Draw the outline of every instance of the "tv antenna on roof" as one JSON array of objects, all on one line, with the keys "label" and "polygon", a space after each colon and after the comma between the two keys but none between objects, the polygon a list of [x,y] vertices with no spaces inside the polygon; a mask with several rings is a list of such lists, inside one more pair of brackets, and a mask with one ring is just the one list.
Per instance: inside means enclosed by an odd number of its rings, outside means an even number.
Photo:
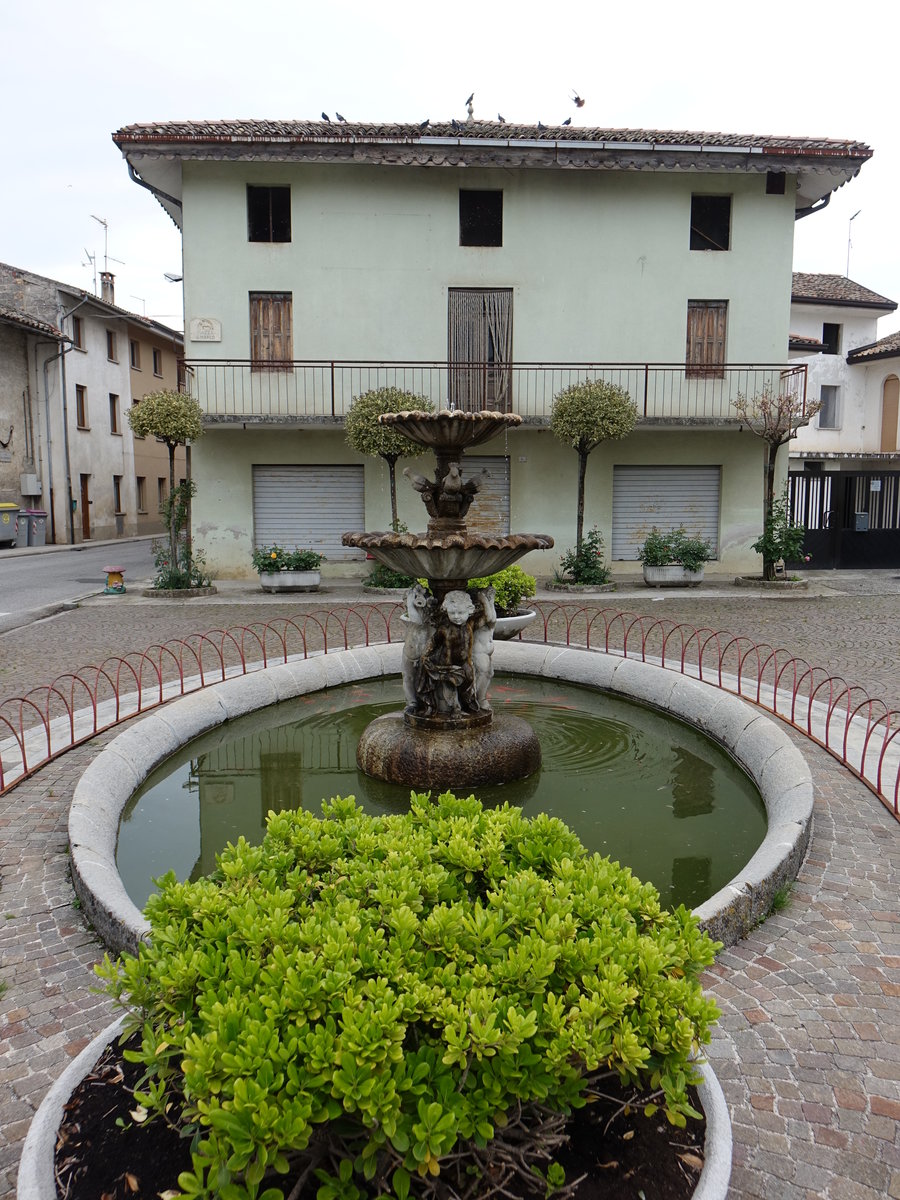
[{"label": "tv antenna on roof", "polygon": [[93,254],[85,248],[84,252],[86,256],[86,261],[82,263],[82,266],[88,266],[92,268],[93,276],[93,291],[95,296],[97,292],[96,255],[97,254]]}]

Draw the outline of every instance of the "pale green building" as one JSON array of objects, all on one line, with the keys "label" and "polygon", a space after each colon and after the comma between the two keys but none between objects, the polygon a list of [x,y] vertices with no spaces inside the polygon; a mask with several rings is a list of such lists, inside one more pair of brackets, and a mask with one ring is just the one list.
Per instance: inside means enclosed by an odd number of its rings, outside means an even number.
[{"label": "pale green building", "polygon": [[[135,180],[150,189],[183,231],[186,379],[205,412],[206,433],[193,450],[195,537],[221,576],[249,575],[251,547],[274,542],[324,550],[331,573],[359,572],[359,552],[340,547],[342,531],[387,528],[390,516],[386,466],[350,450],[341,425],[355,394],[388,383],[460,408],[497,408],[521,413],[524,427],[482,448],[473,465],[487,469],[491,480],[470,513],[470,528],[550,533],[557,547],[524,560],[533,572],[549,576],[575,537],[577,457],[548,431],[554,394],[577,380],[601,375],[627,387],[638,409],[638,425],[631,437],[596,449],[587,468],[586,524],[600,527],[613,562],[636,565],[636,548],[649,527],[683,524],[714,541],[717,569],[733,573],[759,565],[749,547],[762,529],[762,445],[736,418],[732,401],[767,386],[804,395],[806,366],[788,362],[793,226],[856,173],[872,152],[861,143],[700,133],[504,125],[473,121],[421,126],[231,121],[128,126],[114,135]],[[423,523],[421,503],[400,479],[401,517],[414,529]]]}]

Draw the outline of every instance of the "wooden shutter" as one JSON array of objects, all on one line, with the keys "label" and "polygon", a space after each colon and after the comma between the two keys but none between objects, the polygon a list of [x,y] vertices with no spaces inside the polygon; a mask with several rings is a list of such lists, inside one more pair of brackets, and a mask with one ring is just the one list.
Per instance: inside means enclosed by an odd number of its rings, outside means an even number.
[{"label": "wooden shutter", "polygon": [[709,301],[688,300],[686,374],[690,377],[704,377],[723,378],[726,352],[727,302],[723,300]]},{"label": "wooden shutter", "polygon": [[292,329],[292,293],[250,293],[250,351],[253,370],[290,369],[293,356]]},{"label": "wooden shutter", "polygon": [[638,547],[653,527],[664,531],[684,525],[689,535],[709,539],[713,548],[713,557],[717,557],[720,496],[720,468],[716,466],[685,467],[647,466],[634,467],[616,466],[614,470],[613,505],[613,524],[611,554],[613,560],[635,560],[638,556]]}]

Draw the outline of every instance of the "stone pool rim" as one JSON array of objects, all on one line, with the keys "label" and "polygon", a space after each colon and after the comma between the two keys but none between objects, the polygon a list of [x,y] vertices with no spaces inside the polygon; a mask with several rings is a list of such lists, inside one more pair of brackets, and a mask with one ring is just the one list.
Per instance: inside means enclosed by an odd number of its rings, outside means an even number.
[{"label": "stone pool rim", "polygon": [[[768,826],[766,837],[745,866],[723,887],[693,911],[711,936],[731,946],[768,915],[777,892],[797,876],[811,833],[814,788],[807,762],[778,722],[726,691],[657,666],[599,652],[519,642],[495,645],[494,667],[497,672],[559,680],[607,692],[674,716],[718,742],[755,782],[766,807]],[[151,927],[126,892],[115,864],[116,845],[121,811],[136,789],[156,767],[197,736],[240,716],[307,693],[400,673],[402,645],[392,644],[342,651],[282,664],[236,677],[174,701],[135,721],[99,752],[75,786],[68,825],[73,883],[87,918],[110,950],[134,952]]]}]

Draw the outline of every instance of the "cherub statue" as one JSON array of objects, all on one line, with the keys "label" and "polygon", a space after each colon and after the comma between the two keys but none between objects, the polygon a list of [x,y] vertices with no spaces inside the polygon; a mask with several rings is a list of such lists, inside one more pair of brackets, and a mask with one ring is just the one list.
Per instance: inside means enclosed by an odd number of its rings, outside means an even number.
[{"label": "cherub statue", "polygon": [[495,593],[493,585],[473,592],[476,608],[473,623],[473,635],[472,658],[474,677],[475,696],[479,707],[482,711],[490,711],[487,695],[493,675],[492,656],[494,648],[493,631],[496,624]]},{"label": "cherub statue", "polygon": [[408,591],[406,597],[406,632],[402,655],[402,680],[407,712],[417,713],[427,706],[423,692],[423,685],[428,687],[423,671],[423,661],[430,645],[434,630],[433,615],[434,600],[420,583],[416,583]]}]

